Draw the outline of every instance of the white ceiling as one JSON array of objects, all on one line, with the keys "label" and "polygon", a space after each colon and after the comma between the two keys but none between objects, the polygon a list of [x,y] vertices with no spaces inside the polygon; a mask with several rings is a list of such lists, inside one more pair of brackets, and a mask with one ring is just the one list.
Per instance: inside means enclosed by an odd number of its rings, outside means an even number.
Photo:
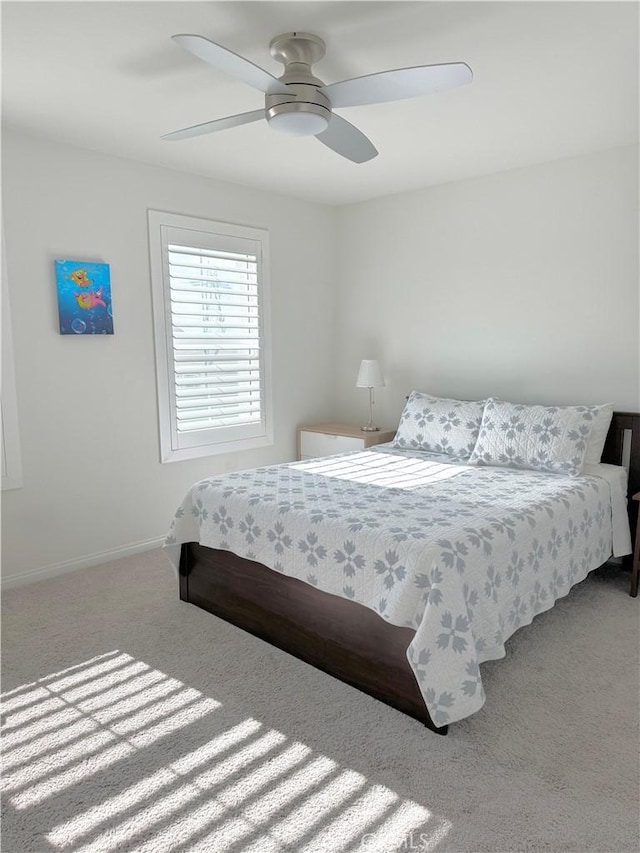
[{"label": "white ceiling", "polygon": [[[3,118],[6,125],[70,144],[325,203],[340,204],[638,142],[638,4],[634,2],[352,2],[148,2],[2,2]],[[268,54],[271,37],[294,29],[315,33],[325,39],[328,54],[313,69],[325,83],[393,68],[461,60],[473,67],[474,83],[449,92],[396,103],[344,109],[339,112],[368,135],[381,153],[373,161],[356,166],[310,138],[294,138],[275,132],[262,122],[180,142],[161,141],[160,134],[223,116],[262,108],[264,95],[206,65],[169,40],[173,33],[199,33],[254,61],[278,77],[284,68]]]}]

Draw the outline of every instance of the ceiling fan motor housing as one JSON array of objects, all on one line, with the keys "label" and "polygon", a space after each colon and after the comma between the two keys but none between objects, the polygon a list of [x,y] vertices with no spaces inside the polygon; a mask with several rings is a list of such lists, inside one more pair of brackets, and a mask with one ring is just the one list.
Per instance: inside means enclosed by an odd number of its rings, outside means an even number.
[{"label": "ceiling fan motor housing", "polygon": [[316,135],[327,128],[331,115],[331,107],[328,97],[318,90],[324,85],[323,81],[313,75],[311,65],[323,57],[325,52],[325,45],[322,39],[312,34],[296,32],[276,36],[270,43],[270,54],[285,65],[285,73],[279,78],[287,87],[289,91],[285,94],[267,94],[265,98],[266,119],[272,128],[294,135]]}]

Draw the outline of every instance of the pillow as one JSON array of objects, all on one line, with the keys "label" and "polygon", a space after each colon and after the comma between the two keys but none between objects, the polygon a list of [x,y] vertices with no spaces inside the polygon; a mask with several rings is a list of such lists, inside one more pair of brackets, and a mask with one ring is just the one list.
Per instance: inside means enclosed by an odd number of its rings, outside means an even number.
[{"label": "pillow", "polygon": [[489,398],[485,405],[481,427],[477,443],[469,460],[473,464],[529,469],[576,476],[581,472],[594,420],[598,411],[598,406],[549,406],[516,404]]},{"label": "pillow", "polygon": [[592,424],[592,431],[588,443],[584,464],[598,464],[600,463],[606,439],[613,415],[614,403],[600,405],[596,407],[598,411]]},{"label": "pillow", "polygon": [[413,391],[406,402],[392,446],[445,454],[467,461],[476,444],[482,419],[484,401],[470,402],[434,397],[424,393]]}]

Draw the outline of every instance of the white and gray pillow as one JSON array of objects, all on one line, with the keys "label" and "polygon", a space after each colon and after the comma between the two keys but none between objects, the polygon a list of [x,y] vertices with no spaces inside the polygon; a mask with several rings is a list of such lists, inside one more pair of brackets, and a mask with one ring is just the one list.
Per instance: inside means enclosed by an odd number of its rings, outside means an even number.
[{"label": "white and gray pillow", "polygon": [[596,407],[597,411],[592,426],[592,431],[588,443],[584,464],[598,464],[600,463],[606,439],[612,419],[614,407],[613,403],[599,405]]},{"label": "white and gray pillow", "polygon": [[582,470],[594,421],[598,413],[599,406],[549,406],[516,404],[490,398],[486,402],[477,442],[469,461],[473,464],[536,470],[575,476]]},{"label": "white and gray pillow", "polygon": [[468,460],[476,444],[482,420],[484,401],[470,402],[451,399],[434,397],[428,394],[414,391],[409,396],[400,420],[397,432],[392,444],[396,447],[449,455],[461,460]]}]

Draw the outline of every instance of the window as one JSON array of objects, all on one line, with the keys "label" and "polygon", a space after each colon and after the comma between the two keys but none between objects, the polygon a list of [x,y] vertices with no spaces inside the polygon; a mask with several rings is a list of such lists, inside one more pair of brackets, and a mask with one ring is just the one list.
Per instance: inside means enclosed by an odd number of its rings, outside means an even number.
[{"label": "window", "polygon": [[269,392],[270,364],[268,341],[268,234],[264,230],[210,221],[156,211],[149,211],[151,265],[162,462],[258,447],[273,443]]}]

